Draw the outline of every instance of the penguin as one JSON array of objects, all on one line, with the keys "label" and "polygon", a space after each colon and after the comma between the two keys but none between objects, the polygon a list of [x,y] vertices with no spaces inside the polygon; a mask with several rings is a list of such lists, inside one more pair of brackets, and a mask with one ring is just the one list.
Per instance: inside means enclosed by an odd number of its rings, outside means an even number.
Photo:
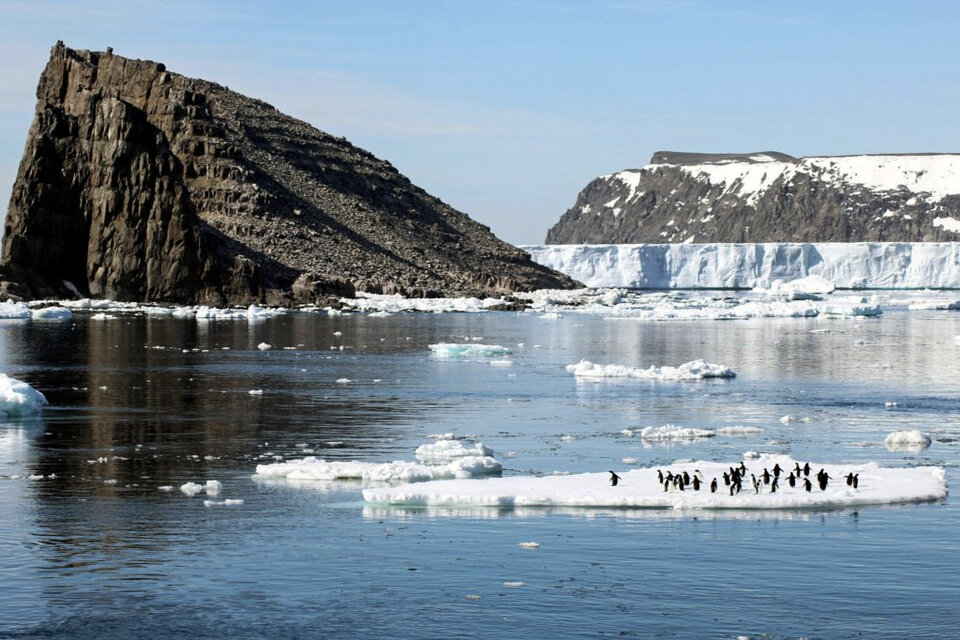
[{"label": "penguin", "polygon": [[743,476],[746,474],[746,469],[745,465],[743,461],[741,461],[739,469],[740,469],[740,475]]},{"label": "penguin", "polygon": [[858,489],[859,478],[858,480],[858,478],[859,474],[854,474],[853,479],[853,483],[852,485],[854,489]]},{"label": "penguin", "polygon": [[663,471],[658,469],[657,471],[658,479],[658,480],[661,485],[664,481],[664,477],[662,472]]},{"label": "penguin", "polygon": [[810,492],[812,488],[812,485],[809,479],[810,478],[804,478],[803,482],[805,491]]},{"label": "penguin", "polygon": [[793,473],[798,479],[801,474],[801,470],[800,466],[798,462],[795,462],[795,465]]},{"label": "penguin", "polygon": [[776,464],[773,468],[773,475],[778,478],[781,475],[782,469],[779,465],[780,464]]},{"label": "penguin", "polygon": [[611,474],[610,481],[611,486],[617,486],[619,481],[621,477],[611,470],[611,471],[608,472]]},{"label": "penguin", "polygon": [[699,491],[700,489],[701,484],[701,480],[695,475],[692,479],[692,484],[694,491]]},{"label": "penguin", "polygon": [[853,481],[854,475],[851,471],[845,478],[846,483],[849,487],[853,485]]},{"label": "penguin", "polygon": [[765,485],[770,483],[771,476],[769,472],[765,467],[762,476],[762,480]]},{"label": "penguin", "polygon": [[796,478],[792,472],[791,472],[787,479],[788,482],[791,488],[796,486]]},{"label": "penguin", "polygon": [[770,493],[776,493],[778,486],[778,477],[774,477],[770,485]]},{"label": "penguin", "polygon": [[684,484],[689,484],[690,482],[690,475],[685,470],[682,475],[683,480]]},{"label": "penguin", "polygon": [[698,468],[694,473],[694,476],[698,478],[701,482],[704,482],[704,477],[702,473]]},{"label": "penguin", "polygon": [[809,463],[805,463],[803,470],[804,476],[809,476],[810,472],[810,467]]},{"label": "penguin", "polygon": [[818,478],[819,486],[822,491],[826,489],[828,485],[828,480],[832,478],[824,471]]},{"label": "penguin", "polygon": [[751,483],[753,490],[754,488],[755,493],[759,494],[760,488],[760,482],[759,482],[754,474],[751,474]]},{"label": "penguin", "polygon": [[726,472],[725,471],[722,475],[724,482],[725,486],[729,486],[731,484],[730,475]]},{"label": "penguin", "polygon": [[666,480],[663,484],[663,490],[664,492],[668,492],[670,490],[671,482]]},{"label": "penguin", "polygon": [[[718,488],[718,483],[716,478],[713,478],[710,485],[710,489],[711,493],[716,493],[716,492]],[[727,484],[729,484],[729,481],[727,481]]]},{"label": "penguin", "polygon": [[678,476],[676,477],[680,480],[677,484],[678,488],[681,492],[685,490],[685,482],[684,482],[682,477]]},{"label": "penguin", "polygon": [[737,487],[737,485],[735,484],[731,484],[729,488],[729,495],[733,496]]}]

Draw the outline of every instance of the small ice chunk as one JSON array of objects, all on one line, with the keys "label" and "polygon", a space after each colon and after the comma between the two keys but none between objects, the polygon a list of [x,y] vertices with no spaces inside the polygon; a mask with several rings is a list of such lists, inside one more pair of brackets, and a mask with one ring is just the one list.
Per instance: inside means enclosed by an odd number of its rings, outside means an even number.
[{"label": "small ice chunk", "polygon": [[932,441],[929,435],[918,430],[905,430],[901,431],[892,432],[886,436],[884,443],[886,448],[890,451],[911,451],[915,452],[920,451],[929,447]]},{"label": "small ice chunk", "polygon": [[648,426],[641,431],[641,438],[645,441],[682,441],[713,437],[717,434],[714,430],[683,427],[671,424],[667,424],[659,427]]},{"label": "small ice chunk", "polygon": [[208,480],[206,483],[204,488],[206,492],[206,494],[212,497],[218,496],[222,488],[222,483],[216,480]]},{"label": "small ice chunk", "polygon": [[197,483],[191,482],[187,482],[180,486],[180,491],[188,497],[192,497],[198,494],[203,490],[203,486]]},{"label": "small ice chunk", "polygon": [[73,319],[73,312],[66,308],[58,306],[51,306],[32,310],[32,320],[55,321],[68,321]]},{"label": "small ice chunk", "polygon": [[338,378],[336,381],[337,384],[348,384],[352,382],[354,382],[349,378],[344,377],[342,378]]},{"label": "small ice chunk", "polygon": [[272,345],[268,343],[264,342],[262,342],[257,345],[258,349],[263,351],[272,349]]},{"label": "small ice chunk", "polygon": [[263,389],[253,389],[248,391],[248,394],[251,395],[256,396],[263,395]]},{"label": "small ice chunk", "polygon": [[502,584],[503,587],[510,588],[517,588],[524,587],[525,583],[521,581],[504,581]]},{"label": "small ice chunk", "polygon": [[759,427],[743,426],[736,425],[736,426],[721,427],[716,430],[717,435],[724,436],[741,436],[754,435],[762,433],[763,429]]},{"label": "small ice chunk", "polygon": [[170,485],[162,485],[164,486],[159,486],[158,489],[159,491],[168,492],[173,491],[174,487]]},{"label": "small ice chunk", "polygon": [[565,435],[560,438],[561,441],[566,442],[571,442],[575,441],[575,437],[570,435]]},{"label": "small ice chunk", "polygon": [[492,456],[494,451],[480,442],[471,447],[465,447],[460,440],[440,439],[435,442],[421,445],[415,450],[415,457],[422,462],[446,462],[460,458],[474,456]]},{"label": "small ice chunk", "polygon": [[518,543],[519,547],[527,549],[537,549],[541,546],[539,542],[530,541],[528,542],[522,542]]},{"label": "small ice chunk", "polygon": [[898,402],[894,401],[887,401],[884,406],[887,408],[891,408],[896,407],[898,406]]},{"label": "small ice chunk", "polygon": [[430,349],[437,358],[462,358],[491,357],[508,355],[512,352],[509,348],[498,345],[491,345],[476,343],[467,344],[453,343],[439,343],[428,345]]},{"label": "small ice chunk", "polygon": [[628,465],[635,465],[639,463],[639,459],[632,457],[626,457],[622,458],[622,463]]},{"label": "small ice chunk", "polygon": [[751,450],[744,452],[743,457],[746,460],[756,459],[760,457],[760,454],[756,451]]}]

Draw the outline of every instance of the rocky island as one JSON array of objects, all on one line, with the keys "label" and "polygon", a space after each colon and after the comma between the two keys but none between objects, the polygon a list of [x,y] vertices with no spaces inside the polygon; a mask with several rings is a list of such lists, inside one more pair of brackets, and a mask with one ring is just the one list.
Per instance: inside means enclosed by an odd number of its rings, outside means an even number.
[{"label": "rocky island", "polygon": [[503,295],[515,291],[578,286],[573,279],[532,262],[527,253],[496,238],[487,228],[412,184],[388,162],[271,107],[214,83],[172,73],[161,63],[130,59],[107,52],[75,51],[57,42],[37,87],[38,102],[6,217],[0,285],[3,297],[98,297],[119,300],[218,305],[258,303],[285,306],[323,302],[331,296],[353,296],[356,292],[399,293],[412,297]]},{"label": "rocky island", "polygon": [[782,153],[720,154],[656,152],[646,167],[600,176],[592,181],[581,191],[575,203],[547,233],[546,244],[626,244],[818,242],[948,242],[960,240],[960,154],[869,155],[795,158]]}]

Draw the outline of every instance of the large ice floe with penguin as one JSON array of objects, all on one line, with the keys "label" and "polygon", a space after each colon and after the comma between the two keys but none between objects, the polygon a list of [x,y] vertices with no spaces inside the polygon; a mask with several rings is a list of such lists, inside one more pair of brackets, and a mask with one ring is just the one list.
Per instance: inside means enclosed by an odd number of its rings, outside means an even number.
[{"label": "large ice floe with penguin", "polygon": [[[518,476],[465,480],[449,480],[365,489],[362,495],[367,503],[415,507],[557,507],[699,509],[826,509],[874,505],[884,505],[942,500],[947,494],[946,471],[940,467],[919,467],[901,468],[883,467],[873,462],[850,464],[813,464],[792,459],[788,456],[766,454],[734,464],[705,461],[680,461],[668,466],[637,469],[620,472],[617,484],[612,485],[610,472],[544,476]],[[732,480],[736,468],[740,483]]]}]

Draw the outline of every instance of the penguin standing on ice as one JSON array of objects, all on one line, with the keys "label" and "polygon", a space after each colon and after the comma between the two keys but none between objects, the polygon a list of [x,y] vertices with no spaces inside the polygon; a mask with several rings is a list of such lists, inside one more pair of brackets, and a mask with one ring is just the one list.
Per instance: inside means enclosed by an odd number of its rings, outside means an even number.
[{"label": "penguin standing on ice", "polygon": [[622,478],[612,470],[608,472],[611,474],[610,481],[611,486],[617,486],[619,481]]},{"label": "penguin standing on ice", "polygon": [[810,467],[809,463],[805,463],[804,467],[803,468],[803,472],[804,476],[809,476],[810,472]]},{"label": "penguin standing on ice", "polygon": [[818,472],[817,477],[818,483],[821,490],[822,491],[826,489],[828,484],[828,480],[832,478],[822,469]]},{"label": "penguin standing on ice", "polygon": [[755,493],[759,494],[760,488],[760,482],[759,482],[754,474],[751,474],[751,483],[753,490],[754,488]]},{"label": "penguin standing on ice", "polygon": [[770,485],[770,493],[776,493],[778,486],[778,482],[779,478],[775,476],[772,481]]},{"label": "penguin standing on ice", "polygon": [[795,487],[797,478],[795,477],[793,472],[792,472],[788,475],[787,480],[788,484],[789,482],[790,487]]},{"label": "penguin standing on ice", "polygon": [[696,492],[700,490],[701,482],[700,478],[695,475],[692,479],[692,484],[693,488]]},{"label": "penguin standing on ice", "polygon": [[691,480],[690,481],[690,476],[688,472],[684,471],[682,475],[683,483],[685,484],[689,484]]},{"label": "penguin standing on ice", "polygon": [[795,462],[795,466],[793,472],[794,475],[798,478],[799,478],[801,474],[801,470],[800,466],[798,462]]},{"label": "penguin standing on ice", "polygon": [[658,469],[657,472],[659,484],[663,484],[664,481],[664,477],[662,472],[663,471]]},{"label": "penguin standing on ice", "polygon": [[762,476],[762,479],[764,484],[768,484],[770,483],[771,475],[768,470],[764,468]]},{"label": "penguin standing on ice", "polygon": [[773,475],[778,478],[781,475],[782,469],[779,465],[780,464],[775,464],[772,471],[773,471]]},{"label": "penguin standing on ice", "polygon": [[[713,478],[710,485],[710,489],[711,493],[716,493],[716,492],[718,488],[718,483],[716,478]],[[726,483],[729,484],[729,482]]]},{"label": "penguin standing on ice", "polygon": [[725,471],[722,475],[724,482],[725,486],[729,486],[731,483],[729,474]]},{"label": "penguin standing on ice", "polygon": [[812,491],[812,484],[807,476],[803,480],[803,482],[804,490],[808,492]]},{"label": "penguin standing on ice", "polygon": [[739,474],[742,478],[746,473],[746,469],[745,465],[743,461],[741,461],[739,469],[740,470]]},{"label": "penguin standing on ice", "polygon": [[858,480],[858,478],[859,474],[854,474],[852,484],[853,489],[858,489],[859,478]]}]

